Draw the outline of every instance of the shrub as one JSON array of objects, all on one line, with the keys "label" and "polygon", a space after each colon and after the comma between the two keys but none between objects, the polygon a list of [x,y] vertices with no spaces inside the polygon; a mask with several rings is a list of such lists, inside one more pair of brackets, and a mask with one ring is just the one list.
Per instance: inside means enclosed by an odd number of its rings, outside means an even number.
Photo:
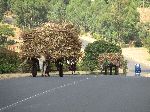
[{"label": "shrub", "polygon": [[120,53],[122,52],[121,47],[116,45],[112,43],[107,42],[103,40],[98,40],[100,41],[96,41],[87,45],[85,49],[85,57],[83,59],[83,65],[86,65],[89,69],[91,71],[95,70],[99,68],[98,57],[100,54],[105,53]]},{"label": "shrub", "polygon": [[20,60],[18,54],[15,52],[8,50],[5,48],[0,47],[0,72],[1,74],[6,73],[16,72],[18,69],[20,62]]},{"label": "shrub", "polygon": [[31,71],[31,61],[29,60],[23,60],[22,58],[21,63],[19,67],[19,72],[26,73],[32,72]]},{"label": "shrub", "polygon": [[77,63],[77,71],[89,71],[89,69],[87,65],[84,65],[86,64],[82,62],[84,61],[81,61]]}]

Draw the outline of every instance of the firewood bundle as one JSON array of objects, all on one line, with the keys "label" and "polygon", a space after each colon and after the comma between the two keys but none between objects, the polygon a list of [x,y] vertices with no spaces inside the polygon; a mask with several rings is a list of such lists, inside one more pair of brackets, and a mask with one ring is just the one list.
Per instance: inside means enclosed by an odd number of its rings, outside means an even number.
[{"label": "firewood bundle", "polygon": [[49,22],[42,25],[42,26],[32,30],[33,31],[25,32],[22,34],[23,44],[21,48],[22,52],[21,53],[22,57],[39,57],[42,53],[42,55],[49,56],[55,59],[57,59],[63,57],[72,57],[79,58],[80,54],[81,46],[81,42],[79,38],[79,30],[73,25],[69,23],[57,23]]},{"label": "firewood bundle", "polygon": [[112,64],[117,66],[120,67],[122,66],[124,59],[123,55],[122,55],[119,53],[102,53],[104,54],[100,54],[98,58],[98,61],[100,65],[107,64],[113,63]]}]

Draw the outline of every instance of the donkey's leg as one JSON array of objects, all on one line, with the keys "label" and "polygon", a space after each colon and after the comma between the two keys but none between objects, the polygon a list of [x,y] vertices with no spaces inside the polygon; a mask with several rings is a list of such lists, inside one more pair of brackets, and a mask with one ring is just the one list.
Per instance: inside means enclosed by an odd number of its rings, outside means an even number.
[{"label": "donkey's leg", "polygon": [[46,76],[46,65],[44,63],[43,71],[43,75]]},{"label": "donkey's leg", "polygon": [[51,62],[47,61],[46,68],[45,74],[46,73],[49,78],[50,74],[49,76],[50,68],[50,63]]},{"label": "donkey's leg", "polygon": [[42,77],[46,76],[45,75],[44,70],[44,62],[42,62],[42,71],[41,69],[42,73]]}]

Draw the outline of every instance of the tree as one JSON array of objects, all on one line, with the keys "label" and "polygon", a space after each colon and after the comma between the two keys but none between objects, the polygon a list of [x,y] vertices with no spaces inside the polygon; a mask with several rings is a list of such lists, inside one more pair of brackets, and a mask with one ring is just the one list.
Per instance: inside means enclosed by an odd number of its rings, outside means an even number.
[{"label": "tree", "polygon": [[108,5],[107,10],[104,15],[101,21],[101,28],[100,32],[104,35],[107,40],[111,42],[112,41],[114,40],[114,42],[122,42],[120,41],[127,43],[131,40],[134,40],[134,38],[138,37],[138,31],[136,27],[136,26],[139,21],[139,16],[136,10],[137,10],[136,3],[133,1],[125,0],[127,1],[121,0],[122,1],[115,0],[117,1],[110,1]]},{"label": "tree", "polygon": [[0,24],[0,46],[4,46],[10,44],[14,44],[14,41],[6,39],[10,36],[14,36],[14,29],[9,27],[8,25],[4,25]]},{"label": "tree", "polygon": [[148,49],[150,53],[150,43],[149,45],[150,39],[150,23],[140,23],[139,25],[138,23],[139,34],[140,38],[142,41],[142,42],[147,49],[148,47]]},{"label": "tree", "polygon": [[[11,10],[16,14],[17,18],[17,23],[20,27],[24,27],[31,28],[37,26],[42,23],[48,20],[51,21],[59,21],[60,23],[63,21],[70,21],[75,24],[79,26],[79,28],[84,30],[87,32],[97,33],[103,37],[106,40],[110,42],[116,43],[125,42],[123,43],[128,43],[131,41],[138,40],[139,38],[137,26],[137,24],[139,21],[139,15],[137,12],[137,7],[141,5],[142,0],[110,0],[93,0],[95,1],[87,0],[41,0],[43,1],[37,0],[11,0]],[[146,0],[145,1],[147,4]]]},{"label": "tree", "polygon": [[18,26],[20,26],[22,28],[30,28],[40,25],[42,23],[43,23],[49,19],[47,19],[48,9],[48,1],[46,0],[41,0],[43,1],[39,0],[11,0],[11,9],[13,13],[17,16],[17,22]]},{"label": "tree", "polygon": [[5,0],[0,0],[0,22],[2,20],[4,13],[6,10],[5,11],[6,7],[5,2],[6,4]]},{"label": "tree", "polygon": [[91,0],[85,0],[87,1],[83,0],[71,0],[67,6],[66,11],[66,16],[68,20],[79,26],[84,28],[86,30],[84,31],[89,31],[89,26],[90,16],[91,16],[88,11],[90,11]]},{"label": "tree", "polygon": [[138,36],[138,31],[136,26],[139,21],[139,16],[136,10],[138,4],[136,0],[131,1],[127,0],[122,0],[118,1],[118,0],[113,1],[107,0],[96,0],[92,1],[90,0],[86,1],[82,0],[71,0],[67,6],[66,11],[66,15],[67,19],[71,21],[87,31],[89,31],[93,33],[98,33],[106,40],[114,43],[123,42],[127,43],[131,40],[133,40],[137,38]]},{"label": "tree", "polygon": [[150,1],[148,0],[137,0],[138,6],[141,7],[145,8],[146,7],[150,7]]},{"label": "tree", "polygon": [[48,19],[52,21],[59,21],[59,22],[67,20],[66,19],[66,5],[70,2],[67,0],[62,1],[64,0],[59,1],[61,0],[52,0],[49,2],[49,6]]},{"label": "tree", "polygon": [[102,20],[105,15],[105,14],[107,11],[108,3],[107,5],[106,1],[102,0],[95,0],[92,2],[91,3],[90,7],[86,10],[89,16],[88,17],[89,19],[88,24],[89,28],[92,33],[100,33],[98,34],[102,35],[101,28]]},{"label": "tree", "polygon": [[10,1],[12,0],[0,0],[0,22],[2,20],[5,13],[5,12],[10,10]]}]

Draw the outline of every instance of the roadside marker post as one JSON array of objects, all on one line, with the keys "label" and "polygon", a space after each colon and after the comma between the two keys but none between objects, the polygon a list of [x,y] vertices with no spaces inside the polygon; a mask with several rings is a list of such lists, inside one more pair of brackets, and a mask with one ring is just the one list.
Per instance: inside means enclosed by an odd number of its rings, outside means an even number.
[{"label": "roadside marker post", "polygon": [[135,64],[135,76],[140,76],[141,71],[141,67],[140,64]]}]

